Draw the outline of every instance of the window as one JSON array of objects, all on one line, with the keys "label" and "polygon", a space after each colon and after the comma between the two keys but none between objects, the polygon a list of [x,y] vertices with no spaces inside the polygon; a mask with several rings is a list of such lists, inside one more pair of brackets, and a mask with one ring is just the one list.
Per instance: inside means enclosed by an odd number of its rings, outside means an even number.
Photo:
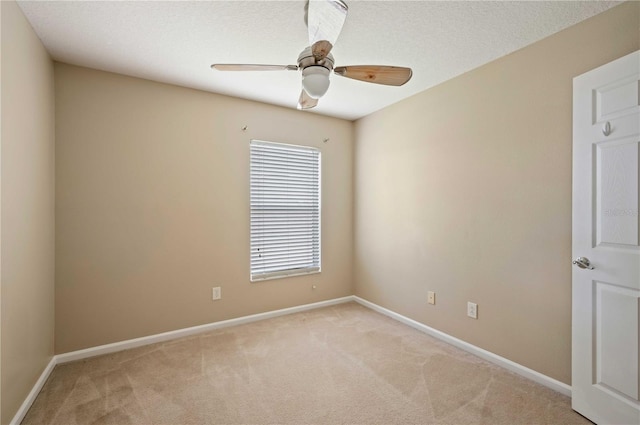
[{"label": "window", "polygon": [[320,171],[321,155],[318,149],[308,147],[252,140],[250,146],[250,234],[251,256],[250,269],[252,281],[309,273],[319,272],[321,267],[320,244]]}]

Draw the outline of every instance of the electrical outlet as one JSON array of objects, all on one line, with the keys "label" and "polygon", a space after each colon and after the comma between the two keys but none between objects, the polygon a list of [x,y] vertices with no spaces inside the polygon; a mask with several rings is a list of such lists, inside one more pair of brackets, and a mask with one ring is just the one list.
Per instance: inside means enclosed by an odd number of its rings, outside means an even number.
[{"label": "electrical outlet", "polygon": [[213,288],[212,289],[212,299],[215,300],[220,300],[221,298],[221,287],[215,287]]},{"label": "electrical outlet", "polygon": [[473,319],[477,319],[478,307],[476,303],[468,302],[467,305],[467,316],[473,318]]},{"label": "electrical outlet", "polygon": [[434,305],[435,305],[435,292],[431,291],[428,291],[428,303]]}]

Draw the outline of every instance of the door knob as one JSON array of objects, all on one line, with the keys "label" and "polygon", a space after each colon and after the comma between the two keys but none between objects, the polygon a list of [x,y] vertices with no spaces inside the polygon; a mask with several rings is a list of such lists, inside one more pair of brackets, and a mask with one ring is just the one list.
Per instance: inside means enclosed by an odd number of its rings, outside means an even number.
[{"label": "door knob", "polygon": [[589,259],[585,257],[579,257],[572,261],[573,264],[578,266],[579,268],[584,269],[593,270],[594,268],[591,264]]}]

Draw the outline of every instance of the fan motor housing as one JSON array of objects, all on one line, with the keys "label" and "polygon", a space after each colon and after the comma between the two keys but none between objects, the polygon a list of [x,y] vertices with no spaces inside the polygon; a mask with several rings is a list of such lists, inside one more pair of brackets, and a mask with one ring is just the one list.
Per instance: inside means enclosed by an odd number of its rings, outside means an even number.
[{"label": "fan motor housing", "polygon": [[314,56],[313,56],[311,47],[307,47],[299,54],[298,61],[298,65],[300,69],[304,69],[310,66],[321,66],[329,70],[332,70],[334,66],[334,58],[330,52],[322,61],[316,62]]}]

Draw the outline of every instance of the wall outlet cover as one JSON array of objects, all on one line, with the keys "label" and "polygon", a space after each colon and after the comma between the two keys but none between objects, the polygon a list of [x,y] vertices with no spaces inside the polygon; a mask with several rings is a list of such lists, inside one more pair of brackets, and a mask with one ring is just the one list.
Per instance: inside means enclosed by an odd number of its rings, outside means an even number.
[{"label": "wall outlet cover", "polygon": [[220,300],[221,298],[221,287],[215,287],[213,288],[212,289],[212,299],[215,300]]},{"label": "wall outlet cover", "polygon": [[468,302],[467,307],[467,316],[473,318],[473,319],[477,319],[478,308],[477,304],[472,302]]}]

